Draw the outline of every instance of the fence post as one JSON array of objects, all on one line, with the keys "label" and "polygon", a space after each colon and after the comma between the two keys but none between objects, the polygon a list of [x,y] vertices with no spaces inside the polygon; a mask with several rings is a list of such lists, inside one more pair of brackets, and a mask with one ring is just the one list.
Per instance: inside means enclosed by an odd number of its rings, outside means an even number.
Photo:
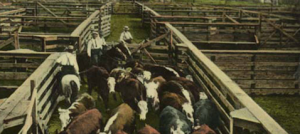
[{"label": "fence post", "polygon": [[[37,116],[36,101],[37,89],[35,89],[35,82],[36,81],[32,80],[30,82],[31,91],[31,95],[30,99],[34,99],[34,103],[33,104],[31,116],[32,116],[32,127],[31,131],[32,129],[32,134],[38,134],[38,129],[37,120]],[[35,95],[35,96],[32,95],[36,94]]]}]

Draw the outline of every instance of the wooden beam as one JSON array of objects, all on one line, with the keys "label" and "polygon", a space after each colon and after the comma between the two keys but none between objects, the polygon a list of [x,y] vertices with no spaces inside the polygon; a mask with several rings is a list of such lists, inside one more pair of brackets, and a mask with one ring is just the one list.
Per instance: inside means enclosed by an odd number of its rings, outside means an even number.
[{"label": "wooden beam", "polygon": [[226,17],[230,20],[236,24],[240,24],[240,23],[231,17],[225,14]]},{"label": "wooden beam", "polygon": [[24,80],[28,78],[31,74],[30,72],[0,72],[0,80]]},{"label": "wooden beam", "polygon": [[55,17],[49,16],[27,16],[11,15],[1,15],[0,18],[19,18],[34,19],[53,19],[68,20],[83,20],[87,18],[85,17],[65,17],[53,16]]},{"label": "wooden beam", "polygon": [[[49,9],[43,5],[39,2],[36,3],[43,8],[49,13],[55,17],[59,17]],[[60,20],[63,24],[67,25],[67,23],[65,21],[60,19]]]},{"label": "wooden beam", "polygon": [[14,42],[14,38],[13,37],[9,38],[9,39],[4,41],[1,43],[0,44],[0,49]]},{"label": "wooden beam", "polygon": [[16,90],[18,87],[19,86],[0,86],[0,90]]},{"label": "wooden beam", "polygon": [[240,45],[255,45],[258,43],[254,42],[234,42],[230,41],[232,42],[228,41],[190,41],[193,43],[208,44],[225,44]]},{"label": "wooden beam", "polygon": [[133,54],[137,52],[137,51],[147,47],[151,45],[153,43],[159,41],[164,38],[169,34],[167,33],[164,34],[159,36],[145,43],[144,43],[137,48],[136,48],[130,52]]},{"label": "wooden beam", "polygon": [[168,23],[174,25],[196,25],[211,26],[259,26],[259,24],[257,23],[237,23],[239,24],[231,23],[209,23],[193,22],[173,22],[163,21],[161,22],[156,23],[159,24],[163,24]]},{"label": "wooden beam", "polygon": [[143,48],[143,50],[146,54],[151,60],[153,63],[157,64],[157,62],[155,60],[147,50],[146,48]]},{"label": "wooden beam", "polygon": [[27,10],[25,8],[21,8],[19,9],[9,11],[1,12],[0,11],[0,15],[7,15],[14,14],[22,12],[25,12]]},{"label": "wooden beam", "polygon": [[269,24],[273,27],[278,30],[289,38],[297,43],[299,43],[299,41],[291,35],[287,33],[279,26],[277,26],[273,23],[266,19],[265,19],[267,22]]}]

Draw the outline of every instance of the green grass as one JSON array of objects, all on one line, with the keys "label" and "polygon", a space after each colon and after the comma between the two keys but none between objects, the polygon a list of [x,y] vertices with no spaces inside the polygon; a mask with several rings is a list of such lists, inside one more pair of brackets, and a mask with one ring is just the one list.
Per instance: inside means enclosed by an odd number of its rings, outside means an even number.
[{"label": "green grass", "polygon": [[124,25],[125,26],[129,26],[130,30],[131,33],[134,39],[133,38],[133,42],[138,43],[139,43],[143,40],[149,37],[150,31],[148,27],[142,27],[141,18],[136,17],[138,16],[130,15],[112,15],[111,28],[111,33],[106,39],[107,42],[111,42],[113,41],[118,42],[119,40],[120,34],[122,33]]},{"label": "green grass", "polygon": [[256,96],[252,98],[262,107],[262,108],[280,124],[288,133],[293,134],[300,134],[300,102],[300,97],[298,96]]}]

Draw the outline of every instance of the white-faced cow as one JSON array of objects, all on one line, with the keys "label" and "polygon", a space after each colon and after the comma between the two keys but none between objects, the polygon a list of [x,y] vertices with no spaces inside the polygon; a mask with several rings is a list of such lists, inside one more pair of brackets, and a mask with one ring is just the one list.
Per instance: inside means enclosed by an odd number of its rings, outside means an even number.
[{"label": "white-faced cow", "polygon": [[101,128],[102,117],[101,113],[96,109],[91,109],[93,110],[89,110],[82,114],[77,116],[64,130],[65,131],[61,131],[60,134],[97,134],[95,133],[99,132],[100,126]]},{"label": "white-faced cow", "polygon": [[104,132],[114,134],[124,131],[130,134],[132,134],[134,130],[134,112],[128,104],[124,103],[120,105],[112,111],[111,115],[104,128]]},{"label": "white-faced cow", "polygon": [[165,134],[189,134],[192,132],[191,129],[191,124],[188,122],[186,117],[181,112],[174,108],[170,106],[166,106],[162,111],[160,115],[159,127],[160,133]]}]

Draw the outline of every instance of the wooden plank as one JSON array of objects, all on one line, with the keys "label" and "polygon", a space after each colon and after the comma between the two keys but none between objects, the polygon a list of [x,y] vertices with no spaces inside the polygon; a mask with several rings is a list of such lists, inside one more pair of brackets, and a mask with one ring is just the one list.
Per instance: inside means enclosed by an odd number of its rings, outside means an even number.
[{"label": "wooden plank", "polygon": [[7,98],[1,98],[0,101],[0,107],[1,105]]},{"label": "wooden plank", "polygon": [[14,38],[12,37],[0,43],[0,49],[14,42]]},{"label": "wooden plank", "polygon": [[[55,17],[59,17],[49,9],[39,2],[36,3],[40,6],[53,16]],[[59,19],[63,24],[67,25],[67,23],[63,20]]]},{"label": "wooden plank", "polygon": [[259,26],[259,24],[257,23],[241,23],[237,24],[233,23],[225,23],[227,22],[222,23],[216,22],[218,23],[209,23],[193,22],[174,22],[160,21],[162,22],[158,22],[158,24],[163,24],[167,23],[177,26],[175,25],[179,25],[187,27],[190,25],[194,25],[207,26]]},{"label": "wooden plank", "polygon": [[19,13],[26,11],[26,9],[24,8],[20,8],[18,9],[9,11],[1,12],[0,11],[0,15],[7,15]]},{"label": "wooden plank", "polygon": [[164,33],[166,34],[163,34],[147,42],[142,44],[137,48],[132,50],[131,53],[133,54],[137,52],[139,50],[147,47],[151,45],[151,44],[161,40],[165,38],[168,34],[169,33]]},{"label": "wooden plank", "polygon": [[191,41],[192,43],[203,44],[225,44],[240,45],[255,45],[258,43],[254,42],[240,42],[226,41]]},{"label": "wooden plank", "polygon": [[30,72],[0,72],[0,79],[3,80],[24,80],[28,78],[31,74]]},{"label": "wooden plank", "polygon": [[297,43],[299,43],[299,41],[291,35],[289,34],[281,28],[278,26],[277,26],[273,23],[266,19],[267,23],[269,24],[278,30],[289,38]]},{"label": "wooden plank", "polygon": [[226,17],[234,23],[236,24],[240,24],[240,23],[231,17],[227,15],[225,15]]},{"label": "wooden plank", "polygon": [[15,90],[20,86],[0,86],[0,90]]},{"label": "wooden plank", "polygon": [[[24,100],[23,101],[22,100],[20,104],[19,102],[11,113],[9,113],[9,114],[4,120],[5,123],[4,128],[7,128],[11,126],[15,126],[21,124],[19,123],[24,123],[19,121],[25,120],[24,119],[25,115],[27,110],[29,106],[30,101]],[[10,122],[16,119],[21,119],[19,120],[17,121],[19,122]]]}]

